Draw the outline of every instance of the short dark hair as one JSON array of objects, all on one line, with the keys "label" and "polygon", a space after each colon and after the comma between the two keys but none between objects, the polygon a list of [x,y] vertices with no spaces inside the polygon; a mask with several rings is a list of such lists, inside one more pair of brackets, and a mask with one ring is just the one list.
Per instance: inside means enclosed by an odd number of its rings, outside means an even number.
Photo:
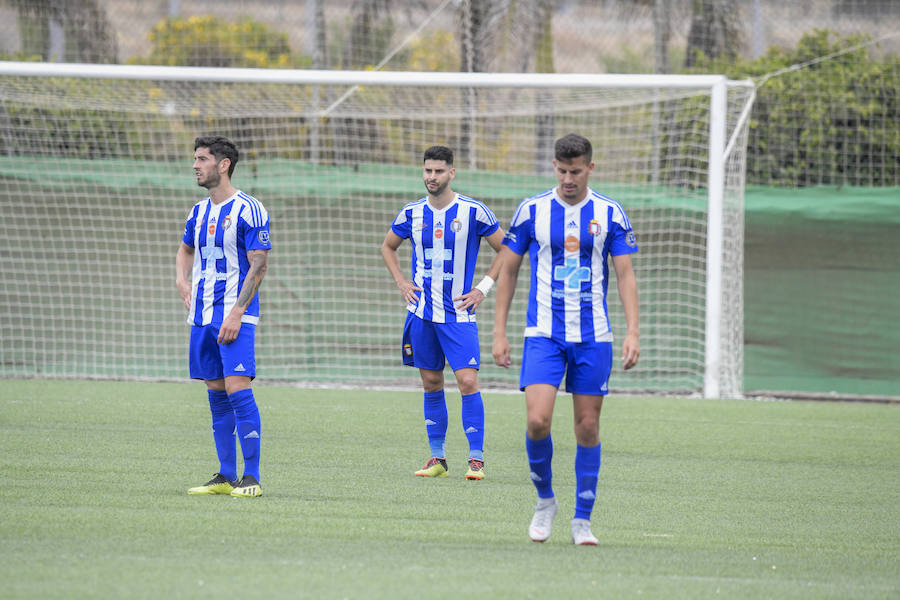
[{"label": "short dark hair", "polygon": [[448,166],[452,166],[454,159],[453,151],[445,146],[432,146],[425,151],[423,161],[434,160],[445,161]]},{"label": "short dark hair", "polygon": [[210,153],[215,157],[217,162],[227,157],[230,161],[228,172],[229,179],[231,177],[239,158],[239,153],[234,143],[224,136],[219,136],[211,135],[209,136],[200,136],[195,139],[194,148],[195,152],[200,147],[208,148]]},{"label": "short dark hair", "polygon": [[586,163],[590,163],[592,159],[592,145],[588,139],[578,134],[571,133],[559,139],[555,143],[555,158],[558,160],[571,160],[584,155]]}]

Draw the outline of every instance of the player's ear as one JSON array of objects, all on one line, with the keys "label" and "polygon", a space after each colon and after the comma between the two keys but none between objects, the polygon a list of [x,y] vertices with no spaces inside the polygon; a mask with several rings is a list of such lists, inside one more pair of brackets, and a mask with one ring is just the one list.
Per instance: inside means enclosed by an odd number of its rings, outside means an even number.
[{"label": "player's ear", "polygon": [[218,166],[220,173],[227,173],[230,166],[231,162],[229,158],[224,158],[218,162]]}]

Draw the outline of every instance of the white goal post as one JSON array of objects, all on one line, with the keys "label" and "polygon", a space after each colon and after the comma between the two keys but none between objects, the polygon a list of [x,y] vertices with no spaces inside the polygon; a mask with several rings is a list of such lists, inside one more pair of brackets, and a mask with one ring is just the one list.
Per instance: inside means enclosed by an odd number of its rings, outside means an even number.
[{"label": "white goal post", "polygon": [[[573,131],[590,138],[596,151],[591,187],[625,205],[642,249],[634,259],[641,299],[641,361],[635,370],[612,376],[613,391],[740,396],[743,376],[743,197],[747,123],[754,86],[715,75],[623,75],[282,70],[0,62],[0,208],[7,217],[0,239],[8,258],[0,263],[4,286],[0,296],[0,377],[94,377],[176,379],[187,377],[184,312],[174,287],[174,255],[188,209],[203,196],[190,174],[194,136],[219,133],[234,139],[242,153],[232,181],[260,200],[271,214],[273,249],[264,285],[257,349],[260,378],[314,385],[417,385],[417,374],[399,366],[403,303],[381,261],[379,245],[400,207],[422,195],[421,154],[431,144],[449,145],[457,154],[454,189],[487,203],[505,228],[518,201],[556,185],[551,168],[553,139]],[[482,345],[481,381],[485,387],[516,388],[517,373],[494,367],[490,356],[493,298],[479,309]],[[509,321],[514,356],[527,293],[527,260]],[[623,321],[612,281],[608,308],[619,340]],[[478,277],[485,272],[494,252],[483,243]]]}]

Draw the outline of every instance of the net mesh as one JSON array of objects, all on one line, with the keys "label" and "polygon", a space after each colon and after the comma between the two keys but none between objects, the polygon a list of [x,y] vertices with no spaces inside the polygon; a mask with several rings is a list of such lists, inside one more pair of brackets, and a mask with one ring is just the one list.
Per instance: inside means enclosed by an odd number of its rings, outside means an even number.
[{"label": "net mesh", "polygon": [[[553,139],[574,130],[591,139],[595,149],[592,188],[623,203],[637,232],[641,251],[634,259],[641,298],[641,366],[626,376],[613,376],[613,389],[681,393],[703,389],[704,359],[709,91],[674,89],[570,89],[350,86],[153,81],[1,76],[0,91],[4,137],[0,140],[0,209],[7,216],[1,237],[9,259],[1,261],[0,376],[185,378],[188,325],[174,285],[174,259],[188,211],[206,191],[196,186],[190,168],[194,136],[213,133],[229,136],[243,152],[232,182],[264,203],[270,215],[274,249],[261,291],[262,309],[256,347],[260,378],[310,383],[414,385],[415,373],[400,366],[400,337],[405,305],[384,267],[379,248],[393,218],[405,203],[424,195],[420,168],[422,150],[435,143],[450,146],[457,154],[455,190],[487,203],[505,228],[519,201],[555,185],[550,166]],[[737,117],[750,99],[747,87],[729,88],[728,136],[738,136],[726,168],[722,395],[739,393],[742,375],[742,303],[741,282],[745,129],[737,127]],[[493,297],[481,306],[482,385],[514,388],[518,373],[493,367],[490,358]],[[514,357],[520,357],[528,279],[526,259],[509,322]],[[616,336],[622,340],[624,320],[612,281],[609,308]],[[494,253],[483,243],[477,279],[485,272]],[[401,264],[408,270],[409,246],[400,249]]]}]

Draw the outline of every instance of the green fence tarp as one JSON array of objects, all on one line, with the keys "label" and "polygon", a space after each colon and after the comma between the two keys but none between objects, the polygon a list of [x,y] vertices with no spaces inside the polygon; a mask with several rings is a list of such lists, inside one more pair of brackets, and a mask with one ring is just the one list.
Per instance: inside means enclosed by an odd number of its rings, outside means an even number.
[{"label": "green fence tarp", "polygon": [[[745,190],[745,391],[776,391],[900,396],[900,188],[845,188],[826,187],[791,189],[755,186]],[[315,197],[318,203],[335,199],[364,203],[387,197],[410,199],[423,192],[417,167],[372,165],[322,168],[299,161],[275,160],[242,165],[234,183],[271,203],[296,202],[296,198]],[[183,163],[118,160],[87,160],[0,156],[0,177],[21,183],[22,194],[34,184],[45,193],[55,188],[77,189],[86,194],[100,185],[126,195],[129,189],[152,188],[161,196],[197,196]],[[518,200],[548,186],[553,178],[459,171],[456,189],[496,203],[502,221]],[[638,202],[642,207],[670,205],[685,209],[702,208],[706,192],[697,190],[666,194],[646,186],[604,184],[598,188],[625,203]]]},{"label": "green fence tarp", "polygon": [[821,187],[798,189],[751,187],[745,193],[745,390],[777,390],[801,392],[900,396],[900,188],[849,188]]}]

